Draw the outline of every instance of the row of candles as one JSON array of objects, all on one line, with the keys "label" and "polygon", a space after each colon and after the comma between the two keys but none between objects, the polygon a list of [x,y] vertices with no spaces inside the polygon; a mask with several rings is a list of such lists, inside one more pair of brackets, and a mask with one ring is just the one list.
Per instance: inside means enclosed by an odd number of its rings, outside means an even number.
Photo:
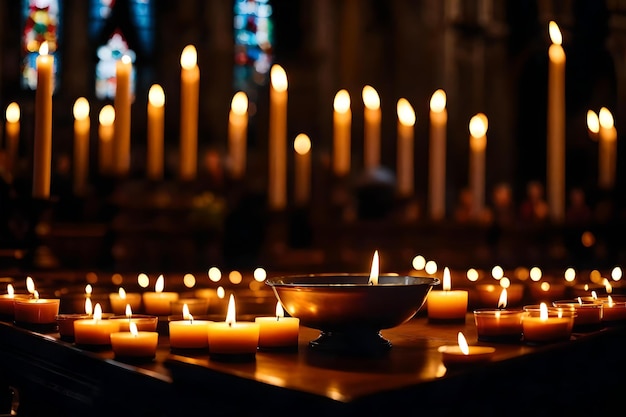
[{"label": "row of candles", "polygon": [[[564,215],[565,151],[565,55],[560,31],[556,22],[549,22],[549,32],[552,42],[549,52],[547,158],[548,162],[547,183],[548,200],[552,217],[560,221]],[[130,112],[132,101],[130,86],[131,61],[123,56],[116,65],[116,91],[114,107],[105,105],[100,114],[100,129],[99,161],[101,171],[123,175],[128,173],[130,165]],[[273,209],[283,209],[287,203],[287,74],[279,64],[271,67],[268,152],[268,202]],[[36,100],[33,197],[49,198],[52,122],[52,77],[53,57],[47,54],[47,45],[44,41],[37,62],[38,78]],[[198,103],[200,75],[195,47],[188,45],[181,54],[181,102],[179,175],[181,179],[194,179],[197,170]],[[429,182],[428,187],[430,216],[434,219],[442,219],[445,212],[446,96],[444,90],[436,90],[430,101]],[[397,103],[397,191],[400,196],[410,196],[414,191],[414,170],[413,163],[415,112],[409,101],[401,97]],[[351,121],[350,96],[347,90],[340,90],[335,97],[333,108],[333,149],[332,168],[335,175],[341,177],[349,174],[351,163]],[[615,181],[616,149],[617,134],[609,110],[603,107],[599,118],[590,110],[588,121],[590,134],[599,140],[599,187],[612,187]],[[228,142],[230,171],[234,179],[245,176],[248,111],[248,97],[241,91],[234,95],[229,116]],[[147,132],[148,140],[147,173],[149,178],[160,179],[163,175],[163,116],[165,97],[162,87],[155,83],[149,91]],[[485,201],[485,153],[488,119],[482,112],[470,119],[470,160],[469,185],[473,193],[474,211],[479,214]],[[381,120],[380,97],[372,86],[364,86],[362,93],[364,104],[364,168],[369,169],[380,165],[380,124]],[[89,103],[82,97],[75,102],[75,148],[74,157],[75,191],[83,194],[87,183],[89,123]],[[310,197],[311,165],[311,140],[303,132],[295,139],[295,198],[297,203],[306,203]],[[16,123],[13,106],[11,117],[7,108],[7,130],[11,153],[16,149],[15,128],[8,125]]]}]

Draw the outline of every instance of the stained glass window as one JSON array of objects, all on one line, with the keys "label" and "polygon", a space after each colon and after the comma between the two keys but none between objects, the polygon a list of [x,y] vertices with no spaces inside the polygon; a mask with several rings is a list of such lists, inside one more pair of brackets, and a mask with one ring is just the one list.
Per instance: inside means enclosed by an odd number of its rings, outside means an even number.
[{"label": "stained glass window", "polygon": [[60,0],[22,0],[22,34],[21,38],[22,62],[22,71],[21,84],[23,88],[34,90],[37,84],[37,79],[36,60],[39,53],[39,48],[43,42],[47,42],[49,54],[54,56],[54,69],[55,89],[58,84],[59,79],[60,57],[57,52],[60,44],[61,22],[61,9],[62,5]]}]

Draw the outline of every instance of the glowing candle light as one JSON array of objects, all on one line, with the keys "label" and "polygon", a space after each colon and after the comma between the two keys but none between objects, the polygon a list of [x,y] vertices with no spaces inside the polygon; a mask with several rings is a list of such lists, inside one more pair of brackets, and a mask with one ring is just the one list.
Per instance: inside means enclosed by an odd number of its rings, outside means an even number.
[{"label": "glowing candle light", "polygon": [[472,213],[475,218],[479,218],[484,211],[485,197],[485,152],[487,139],[486,134],[488,126],[488,119],[484,114],[480,113],[471,118],[469,125],[470,135],[470,157],[469,166],[470,171],[469,184],[472,191]]},{"label": "glowing candle light", "polygon": [[39,55],[36,60],[37,74],[37,86],[35,100],[35,129],[34,148],[33,171],[33,198],[47,199],[50,195],[51,165],[52,149],[52,113],[53,77],[54,57],[48,54],[48,42],[43,42],[40,46]]},{"label": "glowing candle light", "polygon": [[599,116],[592,110],[587,110],[587,124],[589,136],[592,140],[597,140],[600,129]]},{"label": "glowing candle light", "polygon": [[19,151],[20,123],[20,107],[16,102],[12,102],[7,106],[6,113],[6,117],[5,130],[6,138],[5,140],[7,156],[8,172],[12,178],[15,174],[15,169],[17,164]]},{"label": "glowing candle light", "polygon": [[132,97],[131,84],[132,64],[131,59],[128,55],[124,55],[121,59],[116,62],[116,89],[114,103],[115,110],[114,133],[114,153],[115,151],[114,164],[115,174],[119,176],[124,176],[128,174],[130,170],[131,144],[131,111]]},{"label": "glowing candle light", "polygon": [[442,360],[446,366],[451,366],[488,361],[492,358],[496,348],[483,346],[469,346],[463,332],[458,332],[457,337],[457,345],[442,346],[437,349],[442,355]]},{"label": "glowing candle light", "polygon": [[379,256],[378,251],[377,249],[374,253],[372,261],[370,276],[368,282],[371,285],[378,285],[379,271]]},{"label": "glowing candle light", "polygon": [[89,166],[89,149],[90,131],[89,104],[86,98],[80,97],[75,101],[73,109],[74,119],[74,152],[73,159],[74,163],[73,170],[74,177],[73,188],[75,194],[79,196],[85,195],[87,190]]},{"label": "glowing candle light", "polygon": [[7,294],[0,295],[0,316],[13,318],[14,314],[14,303],[16,299],[27,299],[29,296],[26,294],[15,294],[15,291],[13,285],[9,283],[7,286]]},{"label": "glowing candle light", "polygon": [[299,324],[299,319],[294,317],[285,317],[283,308],[279,301],[276,305],[276,317],[256,317],[255,321],[259,326],[259,349],[265,350],[288,349],[296,349],[298,344]]},{"label": "glowing candle light", "polygon": [[124,314],[128,304],[134,311],[139,311],[141,307],[142,297],[141,293],[129,293],[124,290],[124,288],[120,287],[117,292],[109,293],[109,299],[112,311],[115,314]]},{"label": "glowing candle light", "polygon": [[110,334],[119,331],[119,323],[116,321],[102,319],[102,309],[100,304],[97,302],[94,308],[93,318],[87,319],[82,319],[74,321],[74,335],[75,343],[79,345],[92,346],[110,345],[111,343]]},{"label": "glowing candle light", "polygon": [[147,135],[147,177],[152,180],[160,180],[163,178],[164,162],[164,114],[165,94],[162,87],[158,83],[151,86],[148,95],[148,101],[147,114],[148,118]]},{"label": "glowing candle light", "polygon": [[601,107],[599,114],[599,130],[598,134],[599,144],[598,153],[599,157],[598,164],[598,187],[605,189],[609,189],[613,188],[615,182],[616,164],[617,133],[614,124],[614,120],[612,114],[606,107]]},{"label": "glowing candle light", "polygon": [[522,317],[523,335],[524,342],[532,343],[545,343],[563,340],[567,340],[570,338],[574,322],[575,312],[558,308],[547,309],[547,303],[542,303],[538,306],[528,306],[524,308],[526,314]]},{"label": "glowing candle light", "polygon": [[39,297],[39,293],[36,289],[33,279],[28,276],[26,280],[27,291],[31,294],[33,298],[15,299],[14,304],[15,323],[20,323],[40,325],[44,325],[56,323],[56,317],[59,311],[60,299],[45,299]]},{"label": "glowing candle light", "polygon": [[549,32],[552,43],[549,48],[548,91],[547,142],[547,192],[549,209],[552,220],[559,222],[563,220],[565,208],[565,65],[566,57],[562,45],[562,36],[558,26],[553,20],[549,22]]},{"label": "glowing candle light", "polygon": [[519,310],[506,310],[507,302],[507,288],[502,288],[498,302],[497,309],[480,309],[474,310],[474,316],[479,340],[486,341],[520,341],[522,336],[522,321],[523,311]]},{"label": "glowing candle light", "polygon": [[99,173],[102,175],[111,175],[114,171],[114,163],[113,159],[114,151],[114,133],[115,111],[114,107],[109,104],[102,108],[99,114],[99,127],[98,132],[99,140],[98,157]]},{"label": "glowing candle light", "polygon": [[443,276],[442,291],[431,291],[426,299],[428,319],[433,322],[442,321],[460,321],[464,322],[467,310],[468,300],[468,291],[464,290],[451,290],[451,280],[449,268],[445,266]]},{"label": "glowing candle light", "polygon": [[169,321],[170,346],[174,349],[207,349],[209,346],[209,325],[210,321],[204,320],[195,320],[192,314],[190,314],[187,304],[183,305],[182,320]]},{"label": "glowing candle light", "polygon": [[196,177],[198,164],[197,153],[199,89],[200,72],[197,63],[197,53],[196,48],[192,45],[187,45],[182,51],[180,60],[181,66],[181,105],[180,128],[180,167],[179,165],[180,178],[184,180],[191,180]]},{"label": "glowing candle light", "polygon": [[147,292],[143,293],[143,303],[145,311],[147,314],[159,316],[169,315],[171,312],[171,302],[178,300],[179,294],[175,292],[164,292],[164,278],[161,274],[157,279],[154,292]]},{"label": "glowing candle light", "polygon": [[447,120],[446,95],[444,91],[440,89],[434,92],[430,101],[429,173],[429,207],[431,220],[440,220],[444,218],[445,214],[445,193],[446,171],[446,134]]},{"label": "glowing candle light", "polygon": [[245,92],[239,90],[233,97],[229,114],[228,137],[231,176],[236,179],[240,179],[244,177],[246,170],[247,136],[248,122],[248,98]]},{"label": "glowing candle light", "polygon": [[350,96],[347,90],[343,89],[336,93],[334,100],[333,127],[333,166],[334,174],[339,177],[345,176],[350,172],[351,160],[351,131],[352,115],[350,106],[351,104]]},{"label": "glowing candle light", "polygon": [[217,359],[231,357],[235,355],[242,358],[254,358],[258,347],[259,337],[259,324],[255,322],[236,322],[235,297],[231,294],[229,300],[227,315],[225,322],[211,322],[209,325],[209,349],[211,359]]},{"label": "glowing candle light", "polygon": [[294,166],[295,175],[294,184],[294,201],[296,205],[301,206],[308,204],[311,192],[311,141],[307,135],[301,133],[294,140],[295,159]]},{"label": "glowing candle light", "polygon": [[269,207],[273,210],[281,210],[285,208],[287,203],[287,186],[286,182],[287,166],[286,162],[287,150],[287,89],[288,87],[287,76],[284,69],[280,65],[274,64],[270,71],[270,78],[269,141],[268,155],[269,161],[268,186],[268,199]]},{"label": "glowing candle light", "polygon": [[402,98],[397,101],[397,114],[398,118],[397,133],[397,139],[398,143],[397,150],[397,184],[399,196],[404,197],[412,196],[414,189],[414,129],[416,118],[414,110],[408,100]]},{"label": "glowing candle light", "polygon": [[122,331],[110,333],[111,347],[115,355],[116,359],[121,359],[128,358],[135,359],[140,358],[151,359],[155,357],[158,341],[158,333],[153,331],[139,331],[135,323],[131,323],[129,327],[129,331]]},{"label": "glowing candle light", "polygon": [[380,152],[381,130],[381,117],[380,98],[377,92],[372,86],[366,85],[362,91],[362,97],[364,105],[364,166],[365,170],[374,169],[380,165]]}]

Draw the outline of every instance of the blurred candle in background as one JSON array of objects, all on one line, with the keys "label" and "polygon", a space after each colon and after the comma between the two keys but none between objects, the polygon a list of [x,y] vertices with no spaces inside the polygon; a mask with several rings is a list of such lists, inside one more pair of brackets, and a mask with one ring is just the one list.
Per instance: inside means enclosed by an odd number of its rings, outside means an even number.
[{"label": "blurred candle in background", "polygon": [[245,177],[246,167],[247,137],[248,121],[248,98],[245,92],[239,90],[233,97],[231,104],[231,109],[229,113],[228,136],[229,153],[230,161],[230,170],[232,178],[239,179]]},{"label": "blurred candle in background", "polygon": [[51,168],[52,150],[52,98],[54,86],[53,72],[54,64],[54,57],[48,54],[48,42],[42,42],[39,52],[41,54],[36,58],[37,76],[37,87],[35,97],[35,119],[33,173],[33,188],[32,193],[34,198],[48,199],[50,195]]},{"label": "blurred candle in background", "polygon": [[89,115],[90,109],[89,103],[86,98],[80,97],[75,102],[73,107],[74,123],[74,130],[73,179],[74,177],[73,186],[74,194],[78,196],[84,196],[87,191],[89,164],[90,119]]},{"label": "blurred candle in background", "polygon": [[442,89],[438,89],[433,94],[430,101],[430,126],[429,149],[429,199],[430,217],[434,220],[442,220],[445,216],[445,194],[446,172],[446,131],[447,123],[446,94]]},{"label": "blurred candle in background", "polygon": [[270,87],[269,130],[269,140],[268,157],[269,161],[268,186],[268,202],[271,209],[276,210],[281,210],[285,208],[287,201],[286,185],[287,166],[286,162],[287,148],[287,93],[288,83],[285,71],[280,65],[274,64],[271,69],[270,74],[271,81]]},{"label": "blurred candle in background", "polygon": [[163,179],[164,163],[164,112],[165,96],[162,86],[155,84],[151,86],[148,95],[148,101],[147,114],[148,118],[147,135],[147,177],[152,180],[159,180]]},{"label": "blurred candle in background", "polygon": [[101,175],[111,175],[114,171],[113,154],[114,156],[114,132],[115,110],[112,105],[105,105],[101,110],[99,114],[99,130],[98,128],[99,144],[98,155],[99,171]]},{"label": "blurred candle in background", "polygon": [[352,116],[350,107],[351,103],[350,97],[347,90],[343,89],[336,93],[334,100],[333,127],[334,144],[333,151],[333,171],[337,177],[341,177],[345,176],[350,172],[351,158],[351,128]]},{"label": "blurred candle in background", "polygon": [[198,164],[197,149],[199,101],[199,87],[200,75],[199,68],[197,64],[197,53],[196,48],[192,45],[187,45],[182,51],[180,60],[181,66],[181,95],[180,136],[180,161],[179,171],[181,180],[191,180],[196,177]]},{"label": "blurred candle in background", "polygon": [[6,113],[5,136],[5,144],[7,155],[8,172],[12,181],[16,173],[16,167],[18,163],[19,155],[20,120],[20,107],[16,102],[12,102],[7,106]]},{"label": "blurred candle in background", "polygon": [[132,64],[131,59],[128,55],[124,55],[121,59],[116,62],[116,89],[114,103],[115,110],[114,133],[114,156],[113,161],[115,169],[116,176],[127,176],[130,170],[131,148],[131,113],[132,95],[131,86]]},{"label": "blurred candle in background", "polygon": [[612,189],[615,183],[616,163],[617,133],[614,124],[614,120],[612,114],[606,107],[602,107],[599,113],[598,152],[599,159],[598,162],[598,186],[603,189]]},{"label": "blurred candle in background", "polygon": [[380,165],[381,117],[380,98],[377,92],[373,87],[366,85],[362,91],[362,97],[364,105],[364,169],[368,170],[376,168]]},{"label": "blurred candle in background", "polygon": [[470,140],[469,183],[472,194],[472,216],[475,218],[480,218],[484,210],[485,200],[485,152],[487,139],[486,134],[488,127],[488,119],[483,113],[479,113],[472,117],[469,124]]},{"label": "blurred candle in background", "polygon": [[414,190],[414,166],[413,162],[414,156],[414,128],[416,120],[414,109],[406,99],[402,98],[397,101],[397,114],[398,118],[397,133],[397,139],[398,143],[397,150],[397,184],[399,197],[407,197],[413,194]]},{"label": "blurred candle in background", "polygon": [[307,205],[310,199],[311,179],[311,142],[309,138],[306,134],[301,133],[294,139],[295,161],[294,166],[295,164],[294,197],[294,201],[297,206],[302,206]]}]

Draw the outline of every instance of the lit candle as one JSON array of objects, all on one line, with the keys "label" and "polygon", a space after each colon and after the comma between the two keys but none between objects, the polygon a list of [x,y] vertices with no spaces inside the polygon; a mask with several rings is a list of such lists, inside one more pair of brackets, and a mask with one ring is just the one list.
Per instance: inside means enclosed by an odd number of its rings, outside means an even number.
[{"label": "lit candle", "polygon": [[12,102],[7,106],[6,113],[6,117],[5,132],[6,136],[5,143],[7,155],[8,171],[12,178],[15,174],[15,171],[18,159],[19,149],[20,125],[20,107],[16,102]]},{"label": "lit candle", "polygon": [[248,122],[248,99],[246,93],[242,91],[238,91],[233,97],[231,104],[231,109],[229,113],[228,136],[231,176],[236,179],[240,179],[244,177],[246,170],[247,136]]},{"label": "lit candle", "polygon": [[398,118],[397,133],[397,179],[398,195],[402,197],[407,197],[412,195],[414,191],[414,166],[413,162],[414,156],[414,128],[416,120],[414,109],[406,99],[402,98],[397,101],[397,114]]},{"label": "lit candle", "polygon": [[487,138],[486,134],[488,127],[488,119],[483,113],[479,113],[471,118],[469,125],[470,137],[469,185],[472,192],[472,214],[475,219],[480,218],[484,210],[485,198],[485,151]]},{"label": "lit candle", "polygon": [[124,176],[128,174],[130,170],[131,132],[131,111],[132,97],[131,84],[132,64],[131,59],[128,55],[124,55],[121,59],[116,62],[116,87],[114,103],[115,110],[114,133],[114,147],[115,153],[114,160],[115,174],[119,176]]},{"label": "lit candle", "polygon": [[113,159],[114,151],[114,133],[115,111],[114,107],[109,104],[102,108],[99,114],[99,127],[98,131],[99,141],[98,157],[99,171],[100,175],[111,175],[114,171],[114,163]]},{"label": "lit candle", "polygon": [[287,166],[286,162],[287,146],[287,91],[288,85],[286,73],[282,67],[276,64],[272,66],[270,73],[270,93],[268,154],[269,160],[268,187],[268,200],[270,208],[274,210],[283,210],[286,206],[287,200],[286,191],[287,187],[286,182],[286,176]]},{"label": "lit candle", "polygon": [[373,87],[366,85],[362,91],[362,97],[364,105],[364,166],[365,170],[370,170],[376,168],[380,165],[380,152],[381,130],[381,117],[380,98],[377,92]]},{"label": "lit candle", "polygon": [[369,275],[368,284],[371,285],[378,285],[379,271],[379,256],[378,251],[377,249],[374,253],[372,260],[370,276]]},{"label": "lit candle", "polygon": [[502,289],[507,289],[507,305],[519,305],[523,298],[525,288],[523,284],[515,283],[511,283],[505,276],[505,280],[500,279],[497,284],[479,284],[474,287],[478,295],[478,300],[480,305],[486,307],[492,307],[498,305],[500,298]]},{"label": "lit candle", "polygon": [[130,359],[141,358],[154,358],[156,354],[156,350],[158,345],[158,332],[139,331],[134,323],[130,323],[129,331],[125,332],[114,332],[110,334],[110,340],[112,349],[117,359],[132,358]]},{"label": "lit candle", "polygon": [[126,306],[129,305],[135,311],[139,311],[141,308],[142,295],[139,293],[127,293],[121,286],[117,292],[109,294],[109,299],[112,311],[115,314],[125,314]]},{"label": "lit candle", "polygon": [[73,109],[74,119],[74,152],[73,156],[74,164],[73,170],[74,178],[73,188],[76,195],[81,196],[85,195],[87,188],[89,165],[89,149],[90,131],[89,104],[86,98],[80,97],[75,102]]},{"label": "lit candle", "polygon": [[179,299],[170,303],[171,307],[171,313],[176,314],[183,313],[185,306],[190,314],[197,316],[206,315],[208,312],[209,303],[209,299],[205,297],[200,297],[196,298],[185,298]]},{"label": "lit candle", "polygon": [[155,292],[147,292],[143,293],[143,303],[144,309],[147,314],[160,316],[169,315],[171,312],[171,301],[175,301],[179,299],[179,294],[175,292],[164,292],[164,279],[163,275],[160,275],[157,280],[155,286]]},{"label": "lit candle", "polygon": [[607,300],[602,301],[603,311],[603,322],[611,324],[616,323],[622,323],[626,321],[626,302],[622,301],[618,302],[614,301],[612,297],[609,294],[606,299]]},{"label": "lit candle", "polygon": [[600,128],[599,119],[598,115],[592,110],[587,110],[587,124],[589,136],[593,141],[598,140],[598,136]]},{"label": "lit candle", "polygon": [[614,120],[612,114],[606,107],[602,107],[599,113],[599,134],[598,153],[599,157],[598,164],[598,186],[603,189],[612,189],[615,183],[616,163],[616,156],[617,134],[614,124]]},{"label": "lit candle", "polygon": [[437,349],[442,355],[442,360],[445,366],[450,367],[450,366],[475,363],[481,363],[491,360],[496,348],[483,346],[469,346],[465,337],[462,332],[458,332],[457,338],[458,340],[458,345],[451,345],[441,346]]},{"label": "lit candle", "polygon": [[429,202],[430,216],[432,220],[442,220],[445,216],[446,149],[447,110],[446,107],[446,95],[443,90],[439,89],[433,93],[430,102],[430,121],[429,154]]},{"label": "lit candle", "polygon": [[29,296],[26,294],[15,294],[13,284],[7,284],[7,294],[0,295],[0,316],[9,317],[13,318],[14,314],[14,303],[16,299],[27,299]]},{"label": "lit candle", "polygon": [[575,313],[574,324],[574,329],[582,331],[589,329],[590,330],[599,328],[602,322],[603,314],[603,304],[600,302],[596,302],[584,303],[579,296],[577,300],[559,300],[553,302],[553,306],[558,308],[569,309]]},{"label": "lit candle", "polygon": [[74,340],[77,345],[96,346],[111,345],[110,334],[119,331],[119,323],[116,321],[102,319],[102,310],[100,305],[98,302],[94,308],[93,318],[87,319],[82,319],[74,321]]},{"label": "lit candle", "polygon": [[155,84],[151,86],[148,95],[148,101],[147,114],[148,118],[147,135],[147,177],[152,180],[160,180],[163,178],[164,162],[164,112],[165,96],[162,86]]},{"label": "lit candle", "polygon": [[523,334],[524,341],[528,343],[544,343],[565,340],[569,340],[573,326],[575,313],[569,310],[553,308],[549,310],[546,303],[541,303],[539,307],[533,306],[524,307],[525,313],[522,318]]},{"label": "lit candle", "polygon": [[254,358],[258,347],[259,337],[259,324],[255,322],[237,322],[234,296],[231,294],[229,300],[227,316],[225,322],[213,322],[209,324],[209,345],[210,355],[211,359],[231,358],[235,357],[244,359],[247,358]]},{"label": "lit candle", "polygon": [[197,155],[198,120],[199,108],[199,87],[200,75],[199,68],[197,64],[197,53],[196,48],[192,45],[187,45],[183,50],[181,54],[181,105],[180,128],[180,178],[184,180],[191,180],[196,177],[198,161]]},{"label": "lit candle", "polygon": [[298,344],[299,324],[299,319],[294,317],[284,317],[284,311],[279,301],[276,305],[276,317],[256,317],[255,322],[259,324],[259,338],[258,345],[259,349],[269,350],[278,349],[292,349],[297,348]]},{"label": "lit candle", "polygon": [[69,314],[60,314],[56,316],[56,322],[58,326],[58,330],[61,338],[70,341],[74,341],[74,322],[78,320],[91,318],[93,311],[93,307],[90,298],[85,298],[85,313]]},{"label": "lit candle", "polygon": [[301,133],[294,140],[295,159],[294,166],[295,175],[294,184],[294,198],[296,206],[305,206],[310,201],[311,185],[311,141],[307,135]]},{"label": "lit candle", "polygon": [[205,349],[209,348],[209,324],[212,322],[205,320],[195,320],[185,304],[183,309],[182,320],[169,321],[169,335],[171,348],[176,349]]},{"label": "lit candle", "polygon": [[56,324],[56,317],[59,311],[60,299],[43,299],[39,297],[39,293],[35,288],[35,284],[31,277],[27,277],[26,282],[27,290],[32,296],[32,298],[14,299],[14,315],[16,323],[40,325]]},{"label": "lit candle", "polygon": [[480,309],[474,310],[474,317],[478,336],[478,340],[487,341],[520,341],[522,336],[522,321],[523,311],[519,310],[505,310],[507,303],[507,290],[503,288],[498,303],[498,309]]},{"label": "lit candle", "polygon": [[565,208],[565,64],[566,58],[562,45],[562,36],[558,25],[552,20],[549,24],[549,32],[552,43],[549,48],[548,93],[547,138],[547,190],[549,210],[552,220],[559,222],[563,220]]},{"label": "lit candle", "polygon": [[350,96],[347,90],[343,89],[336,93],[334,100],[333,127],[333,170],[336,176],[341,177],[345,176],[350,172],[351,158],[351,122],[352,116],[350,107],[351,103]]},{"label": "lit candle", "polygon": [[126,306],[126,311],[124,316],[120,315],[111,317],[109,320],[114,320],[118,322],[120,332],[126,332],[130,330],[130,325],[134,324],[139,331],[148,331],[153,332],[157,330],[158,322],[158,316],[139,314],[133,314],[133,310],[128,303]]},{"label": "lit candle", "polygon": [[429,321],[459,321],[464,322],[467,310],[468,300],[468,292],[465,290],[451,290],[451,279],[448,267],[444,267],[442,289],[442,291],[430,291],[426,299],[427,307],[427,313]]},{"label": "lit candle", "polygon": [[48,54],[48,42],[43,42],[40,47],[39,54],[36,60],[37,74],[37,86],[35,100],[35,119],[33,173],[33,198],[47,199],[50,195],[51,163],[52,153],[52,98],[54,86],[53,72],[54,64],[54,57]]}]

